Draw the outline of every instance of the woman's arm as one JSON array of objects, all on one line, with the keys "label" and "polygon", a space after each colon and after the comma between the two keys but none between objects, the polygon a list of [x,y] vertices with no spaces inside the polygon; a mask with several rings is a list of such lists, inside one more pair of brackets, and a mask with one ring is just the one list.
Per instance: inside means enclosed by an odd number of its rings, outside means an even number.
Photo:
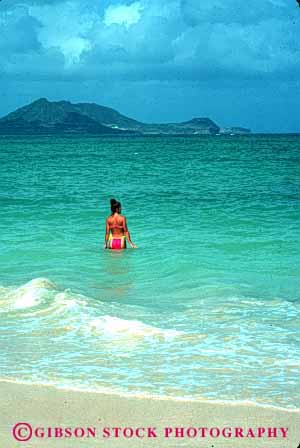
[{"label": "woman's arm", "polygon": [[126,219],[124,216],[124,233],[128,241],[132,248],[137,248],[137,247],[131,240],[129,231],[127,225]]},{"label": "woman's arm", "polygon": [[107,249],[108,247],[108,243],[110,230],[108,222],[108,218],[106,221],[106,226],[105,239],[104,248]]}]

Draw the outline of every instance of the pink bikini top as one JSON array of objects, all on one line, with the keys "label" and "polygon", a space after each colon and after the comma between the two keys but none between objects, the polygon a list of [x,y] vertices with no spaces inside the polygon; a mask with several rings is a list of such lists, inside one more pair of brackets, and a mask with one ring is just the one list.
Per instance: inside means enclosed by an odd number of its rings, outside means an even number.
[{"label": "pink bikini top", "polygon": [[116,228],[123,229],[124,228],[123,224],[122,226],[116,225],[112,225],[114,226],[110,226],[110,229],[115,229]]}]

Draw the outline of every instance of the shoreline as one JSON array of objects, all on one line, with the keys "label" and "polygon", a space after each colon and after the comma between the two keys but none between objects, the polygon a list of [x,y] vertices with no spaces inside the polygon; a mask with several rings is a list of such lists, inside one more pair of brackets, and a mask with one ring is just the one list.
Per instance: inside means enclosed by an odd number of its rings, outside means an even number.
[{"label": "shoreline", "polygon": [[243,406],[266,409],[272,409],[285,412],[300,414],[300,408],[290,407],[291,408],[272,404],[264,403],[260,403],[248,400],[240,400],[234,401],[203,398],[179,397],[163,395],[158,395],[138,393],[130,393],[114,391],[113,389],[106,388],[100,389],[84,388],[68,386],[60,386],[56,384],[37,382],[31,382],[23,380],[11,379],[0,379],[0,389],[2,384],[12,384],[37,387],[47,387],[52,388],[58,391],[80,393],[95,394],[111,396],[123,398],[152,400],[159,401],[166,401],[184,403],[195,403],[212,405],[235,406]]},{"label": "shoreline", "polygon": [[[54,447],[59,446],[73,448],[84,446],[134,447],[146,446],[159,447],[176,447],[197,446],[223,448],[248,447],[258,448],[262,447],[279,448],[286,447],[296,448],[299,443],[300,411],[258,406],[251,404],[235,404],[177,400],[170,398],[160,399],[140,397],[131,397],[99,392],[67,390],[48,385],[33,385],[0,380],[1,422],[0,427],[0,446],[12,448],[25,444],[13,440],[12,429],[17,422],[28,422],[33,428],[85,428],[92,427],[97,429],[97,438],[57,438],[52,436],[41,438],[33,436],[31,440],[26,442],[26,447]],[[166,428],[178,428],[242,428],[245,434],[252,427],[255,435],[256,428],[278,428],[277,437],[267,437],[266,434],[260,437],[214,437],[210,436],[190,438],[186,436],[177,438],[172,434],[167,438],[161,436]],[[103,438],[99,434],[104,427],[119,427],[124,428],[153,427],[157,428],[158,438],[128,438],[124,436]],[[283,438],[279,428],[288,428],[287,438]]]}]

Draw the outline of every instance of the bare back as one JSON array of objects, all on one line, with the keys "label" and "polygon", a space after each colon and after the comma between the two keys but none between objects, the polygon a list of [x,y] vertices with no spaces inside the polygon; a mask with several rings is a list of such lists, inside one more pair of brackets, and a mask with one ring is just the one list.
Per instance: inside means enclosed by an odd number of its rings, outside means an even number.
[{"label": "bare back", "polygon": [[127,232],[127,228],[126,221],[125,217],[117,213],[114,213],[114,214],[108,217],[107,220],[107,226],[113,237],[120,237],[125,235],[125,232]]}]

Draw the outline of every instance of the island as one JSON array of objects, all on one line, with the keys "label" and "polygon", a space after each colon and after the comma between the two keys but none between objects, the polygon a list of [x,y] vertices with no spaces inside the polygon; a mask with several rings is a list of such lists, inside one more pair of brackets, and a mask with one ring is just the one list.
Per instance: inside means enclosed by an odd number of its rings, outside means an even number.
[{"label": "island", "polygon": [[[76,135],[162,135],[216,135],[222,133],[227,134],[215,122],[208,118],[194,118],[188,121],[177,123],[144,123],[128,117],[111,108],[92,103],[72,103],[68,101],[50,101],[45,98],[41,98],[8,114],[0,119],[0,134],[9,135],[22,135],[26,134],[33,135],[65,134]],[[243,133],[234,131],[229,134],[235,133]],[[229,128],[237,130],[242,128]]]}]

